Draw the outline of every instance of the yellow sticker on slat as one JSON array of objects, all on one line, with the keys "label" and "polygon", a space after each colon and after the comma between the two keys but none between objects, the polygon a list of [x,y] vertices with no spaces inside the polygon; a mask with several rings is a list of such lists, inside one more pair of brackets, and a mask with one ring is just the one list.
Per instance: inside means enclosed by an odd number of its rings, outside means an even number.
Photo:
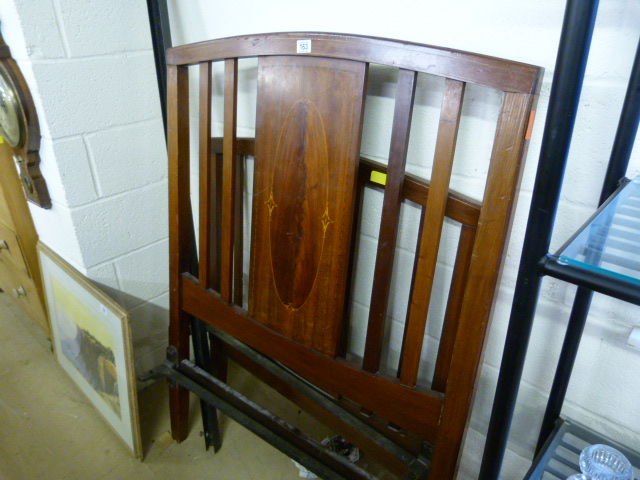
[{"label": "yellow sticker on slat", "polygon": [[371,173],[370,177],[370,181],[381,185],[386,185],[387,175],[385,173],[373,170]]},{"label": "yellow sticker on slat", "polygon": [[3,144],[4,143],[4,139],[2,135],[0,135],[0,144]]}]

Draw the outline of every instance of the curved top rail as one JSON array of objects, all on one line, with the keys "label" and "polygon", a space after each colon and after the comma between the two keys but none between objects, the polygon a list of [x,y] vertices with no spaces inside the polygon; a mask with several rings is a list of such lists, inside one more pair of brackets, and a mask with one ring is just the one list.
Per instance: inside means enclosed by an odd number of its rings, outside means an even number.
[{"label": "curved top rail", "polygon": [[[306,55],[336,58],[386,65],[436,75],[485,86],[508,92],[534,94],[539,93],[543,69],[539,67],[483,55],[445,48],[381,38],[342,34],[309,32],[288,32],[230,37],[175,47],[167,50],[167,65],[190,65],[207,61],[215,61],[231,58],[253,57],[267,55]],[[297,40],[311,40],[311,48],[309,53],[297,53]]]}]

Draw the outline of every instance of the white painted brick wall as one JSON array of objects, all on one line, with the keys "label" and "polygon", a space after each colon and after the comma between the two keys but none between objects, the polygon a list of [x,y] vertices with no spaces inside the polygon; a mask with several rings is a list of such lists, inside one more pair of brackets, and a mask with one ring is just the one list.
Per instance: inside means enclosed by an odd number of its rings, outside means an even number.
[{"label": "white painted brick wall", "polygon": [[158,97],[153,58],[151,51],[145,52],[93,57],[73,58],[63,62],[34,63],[34,72],[37,78],[41,96],[44,100],[44,115],[47,119],[52,137],[56,138],[101,130],[158,118]]},{"label": "white painted brick wall", "polygon": [[[82,136],[76,135],[77,136],[63,138],[54,142],[54,153],[61,179],[61,184],[65,186],[63,195],[56,195],[56,198],[61,199],[63,198],[67,206],[73,207],[89,203],[99,199],[85,142]],[[49,180],[49,176],[45,176],[45,179]]]},{"label": "white painted brick wall", "polygon": [[[137,368],[151,367],[160,358],[165,339],[168,298],[158,279],[167,277],[163,267],[147,264],[166,252],[166,153],[157,146],[162,138],[152,57],[144,2],[49,0],[12,0],[0,3],[3,30],[35,94],[43,132],[43,168],[55,202],[52,211],[32,210],[42,239],[131,308]],[[174,44],[255,32],[302,30],[349,32],[409,40],[482,53],[543,66],[547,69],[501,284],[458,479],[476,479],[499,368],[534,178],[565,3],[549,0],[530,2],[456,0],[436,3],[411,0],[389,4],[381,0],[303,3],[294,0],[219,2],[169,0]],[[638,0],[601,2],[552,248],[557,248],[593,211],[607,162],[637,41],[640,7]],[[640,416],[632,401],[640,394],[640,383],[635,378],[640,362],[640,354],[623,346],[631,327],[640,323],[637,307],[596,295],[565,407],[566,413],[615,435],[639,448]],[[550,371],[558,355],[575,288],[550,278],[544,280],[502,479],[520,479],[529,466],[552,375]],[[454,185],[481,197],[483,166],[471,157],[480,150],[485,158],[489,145],[472,143],[471,134],[490,128],[498,99],[481,90],[468,92],[470,122],[460,131],[462,165],[456,167]],[[383,72],[373,77],[374,96],[366,103],[367,114],[377,121],[363,136],[363,151],[377,158],[384,159],[390,138],[380,133],[390,125],[393,80]],[[415,136],[410,151],[410,171],[428,175],[430,164],[412,153],[432,145],[434,136],[420,126],[429,123],[438,107],[437,94],[419,91],[415,125],[422,137]],[[380,199],[372,199],[365,219],[362,255],[356,275],[370,279],[372,265],[365,259],[375,246]],[[355,293],[352,351],[362,353],[362,329],[370,294],[365,288]],[[250,134],[254,123],[254,98],[242,96],[239,103],[241,134]],[[408,216],[400,231],[400,247],[410,250],[416,222]],[[640,174],[640,151],[635,148],[628,175]],[[391,338],[398,338],[397,321],[392,321]],[[401,319],[404,312],[391,309],[392,319]],[[407,295],[400,285],[393,295]],[[240,72],[251,79],[251,67]]]},{"label": "white painted brick wall", "polygon": [[[118,276],[121,280],[119,289],[136,299],[151,299],[165,294],[167,290],[168,266],[169,262],[168,251],[168,241],[164,239],[157,243],[146,247],[134,253],[120,256],[114,263]],[[131,309],[137,305],[130,305]]]},{"label": "white painted brick wall", "polygon": [[100,191],[103,196],[109,196],[137,189],[149,184],[166,180],[167,175],[165,138],[161,118],[157,118],[152,120],[101,131],[86,135],[87,148],[95,166],[95,174],[99,184]]},{"label": "white painted brick wall", "polygon": [[83,247],[83,257],[86,265],[90,266],[117,258],[156,242],[167,236],[167,217],[166,182],[159,182],[126,193],[101,199],[93,203],[76,208],[72,212],[72,217],[77,227],[78,240]]},{"label": "white painted brick wall", "polygon": [[37,58],[60,59],[65,58],[65,50],[61,33],[58,27],[58,17],[55,6],[55,2],[49,1],[37,1],[33,2],[25,1],[17,2],[2,2],[2,34],[11,47],[14,58]]},{"label": "white painted brick wall", "polygon": [[70,56],[74,58],[79,57],[97,55],[111,55],[126,52],[144,51],[148,53],[151,46],[151,40],[148,27],[144,22],[148,15],[145,2],[118,1],[84,0],[80,3],[74,0],[58,0],[54,2],[62,27],[63,34],[69,49]]},{"label": "white painted brick wall", "polygon": [[167,331],[167,241],[166,154],[146,6],[145,2],[48,0],[12,0],[0,3],[0,19],[5,37],[25,74],[35,99],[43,137],[41,153],[43,174],[47,180],[53,203],[51,211],[31,207],[40,238],[77,268],[88,275],[130,311],[137,369],[142,372],[163,360]]}]

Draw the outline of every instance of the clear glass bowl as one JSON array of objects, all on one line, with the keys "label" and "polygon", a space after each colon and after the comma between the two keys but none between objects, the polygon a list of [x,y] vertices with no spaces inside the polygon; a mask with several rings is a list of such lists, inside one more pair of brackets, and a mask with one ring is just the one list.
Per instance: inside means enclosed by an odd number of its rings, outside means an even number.
[{"label": "clear glass bowl", "polygon": [[619,451],[611,447],[604,445],[598,444],[585,448],[580,455],[580,467],[583,474],[573,475],[567,480],[633,480],[633,470],[631,465],[627,458]]}]

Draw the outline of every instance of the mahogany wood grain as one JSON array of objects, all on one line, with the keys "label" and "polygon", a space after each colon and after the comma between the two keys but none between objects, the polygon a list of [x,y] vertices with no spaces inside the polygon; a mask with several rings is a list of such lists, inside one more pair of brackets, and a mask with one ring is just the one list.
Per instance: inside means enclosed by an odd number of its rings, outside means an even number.
[{"label": "mahogany wood grain", "polygon": [[360,239],[360,234],[359,230],[363,207],[364,189],[367,181],[370,177],[370,173],[365,171],[362,167],[361,160],[358,166],[356,188],[354,194],[354,212],[352,220],[352,232],[348,260],[348,268],[346,274],[346,283],[348,287],[345,292],[343,319],[337,353],[337,355],[345,359],[348,354],[350,323],[350,315],[353,303],[352,301],[354,290],[353,286],[354,282],[354,276],[356,265],[356,253]]},{"label": "mahogany wood grain", "polygon": [[267,55],[296,55],[296,40],[309,38],[312,42],[312,52],[308,55],[353,60],[392,66],[450,78],[464,82],[473,83],[509,92],[517,92],[539,94],[541,69],[535,66],[462,51],[389,39],[327,33],[304,33],[289,32],[231,37],[172,48],[167,51],[167,64],[190,65],[206,60],[220,60],[231,57],[253,57]]},{"label": "mahogany wood grain", "polygon": [[209,250],[211,256],[210,261],[211,278],[210,287],[219,292],[221,279],[222,235],[222,217],[223,175],[223,155],[222,148],[220,152],[213,155],[214,166],[209,170],[213,176],[210,180],[213,190],[214,195],[212,199],[213,205],[210,206],[209,215],[214,233],[210,238],[212,244]]},{"label": "mahogany wood grain", "polygon": [[210,140],[212,120],[211,116],[212,96],[212,70],[210,62],[204,62],[200,64],[199,91],[199,180],[200,210],[210,212],[208,215],[199,215],[200,250],[199,259],[199,283],[206,288],[211,288],[217,265],[215,264],[217,244],[216,237],[216,227],[217,221],[215,203],[215,164],[212,157]]},{"label": "mahogany wood grain", "polygon": [[[171,314],[170,341],[182,359],[189,353],[189,318],[194,315],[288,368],[337,399],[354,414],[371,413],[369,423],[399,445],[414,436],[435,446],[429,480],[450,480],[454,477],[511,220],[527,142],[527,129],[539,90],[542,70],[533,66],[454,50],[377,38],[336,34],[294,32],[229,38],[169,49],[170,259]],[[472,83],[497,89],[504,94],[482,203],[448,189],[465,84]],[[379,368],[401,202],[412,202],[423,209],[398,378],[381,374]],[[370,315],[363,362],[347,361],[347,327],[353,285],[361,198],[364,189],[374,187],[384,194],[371,294]],[[368,63],[388,65],[400,69],[388,167],[359,156]],[[446,77],[431,181],[405,173],[405,165],[417,71]],[[416,382],[444,216],[462,224],[434,374],[430,389]],[[201,62],[200,118],[201,266],[199,282],[190,266],[191,253],[189,186],[189,123],[186,66]],[[259,56],[256,139],[237,138],[238,58]],[[225,62],[224,139],[210,138],[211,61]],[[251,232],[242,232],[243,168],[245,155],[255,157]],[[175,439],[185,438],[188,422],[188,399],[180,386],[171,390],[172,431]],[[263,378],[333,426],[339,424],[280,381],[262,372]],[[242,309],[242,244],[247,235],[251,239],[248,310]],[[215,339],[212,343],[215,375],[224,379],[227,349]],[[344,430],[388,462],[398,474],[401,467],[359,432]],[[296,40],[311,39],[311,53],[296,54]],[[386,186],[374,183],[371,172],[386,174]],[[261,374],[259,367],[239,359],[248,369]]]},{"label": "mahogany wood grain", "polygon": [[299,343],[334,357],[338,349],[343,315],[357,165],[359,160],[359,145],[364,92],[365,64],[310,57],[266,57],[259,60],[258,87],[261,97],[258,105],[256,125],[256,160],[254,169],[253,226],[249,312],[251,317]]},{"label": "mahogany wood grain", "polygon": [[[236,138],[236,153],[241,156],[255,156],[255,139],[253,138],[239,137],[241,138]],[[223,137],[215,137],[211,139],[211,151],[214,153],[218,153],[222,154],[223,148]]]},{"label": "mahogany wood grain", "polygon": [[448,299],[438,351],[431,389],[445,393],[446,389],[446,384],[449,374],[452,355],[458,328],[458,321],[469,269],[472,258],[476,229],[462,224],[460,234],[455,264],[449,291]]},{"label": "mahogany wood grain", "polygon": [[398,80],[387,176],[385,188],[376,259],[363,364],[364,370],[374,373],[379,369],[387,310],[400,213],[401,192],[404,181],[405,169],[417,77],[417,71],[400,70]]},{"label": "mahogany wood grain", "polygon": [[[466,225],[473,226],[477,225],[481,202],[451,190],[450,189],[446,205],[445,215],[453,220]],[[402,193],[403,199],[425,206],[427,201],[430,182],[409,173],[405,173]],[[387,175],[387,166],[365,157],[360,157],[359,170],[365,178],[365,184],[374,185],[369,178],[373,170]],[[237,138],[236,143],[236,148],[239,155],[255,156],[255,138]],[[211,138],[211,148],[213,153],[222,153],[222,137]],[[383,188],[385,187],[375,183],[377,187]]]},{"label": "mahogany wood grain", "polygon": [[[307,348],[283,336],[249,317],[245,311],[238,307],[221,302],[217,294],[204,290],[191,275],[185,274],[182,279],[183,307],[186,311],[233,336],[244,343],[287,366],[306,379],[317,384],[322,389],[339,394],[383,416],[402,428],[420,435],[428,441],[434,437],[442,404],[442,394],[438,392],[405,388],[395,379],[361,371],[355,366],[343,361],[336,361],[330,357]],[[390,403],[389,398],[395,399]]]},{"label": "mahogany wood grain", "polygon": [[[449,192],[445,208],[445,215],[453,220],[468,226],[476,226],[478,222],[480,207],[480,202],[451,191]],[[405,179],[402,193],[404,199],[425,207],[427,202],[430,186],[430,182],[424,180],[410,174],[405,174]],[[386,174],[387,170],[386,166],[377,162],[368,159],[362,158],[360,168],[367,177],[370,177],[372,171],[374,171]],[[367,185],[374,185],[379,188],[385,187],[368,180]]]},{"label": "mahogany wood grain", "polygon": [[222,220],[221,224],[222,236],[220,293],[222,300],[228,303],[232,302],[233,279],[233,266],[235,239],[236,213],[237,201],[236,196],[238,192],[236,191],[237,183],[236,175],[237,171],[236,144],[237,116],[238,63],[237,59],[226,59],[225,64],[224,103],[224,128],[223,151],[223,179]]},{"label": "mahogany wood grain", "polygon": [[[179,360],[189,357],[189,329],[190,317],[181,307],[180,273],[190,270],[190,243],[192,236],[192,225],[189,195],[189,120],[188,97],[188,73],[186,67],[168,66],[168,112],[169,200],[170,297],[170,316],[169,343],[176,348]],[[173,438],[181,442],[187,436],[189,403],[188,391],[178,385],[170,389],[171,403],[171,421]]]},{"label": "mahogany wood grain", "polygon": [[233,227],[234,231],[233,250],[233,302],[238,305],[243,305],[243,268],[244,250],[243,246],[244,228],[243,218],[244,212],[244,204],[243,200],[244,192],[244,183],[245,175],[244,158],[240,155],[236,155],[235,190],[235,198],[234,221]]},{"label": "mahogany wood grain", "polygon": [[434,279],[450,179],[453,164],[464,91],[464,84],[447,78],[445,86],[428,198],[423,217],[419,247],[412,287],[405,331],[400,370],[400,378],[402,383],[409,386],[414,386],[417,378],[431,293]]},{"label": "mahogany wood grain", "polygon": [[430,479],[451,477],[455,469],[463,435],[467,422],[478,367],[486,333],[503,256],[508,239],[508,231],[516,201],[515,194],[520,181],[522,156],[527,144],[525,137],[530,112],[535,100],[533,96],[523,94],[505,93],[500,113],[481,211],[461,310],[446,389],[441,421],[429,475]]}]

